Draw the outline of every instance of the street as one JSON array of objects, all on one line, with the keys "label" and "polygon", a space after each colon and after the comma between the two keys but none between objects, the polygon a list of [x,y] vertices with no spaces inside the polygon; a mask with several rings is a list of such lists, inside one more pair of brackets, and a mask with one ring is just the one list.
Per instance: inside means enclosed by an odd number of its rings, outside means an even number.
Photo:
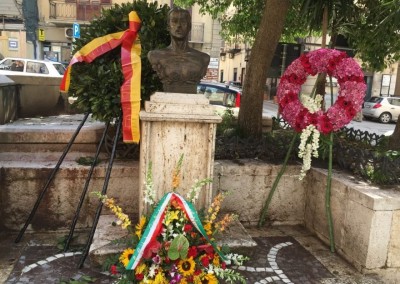
[{"label": "street", "polygon": [[[366,131],[370,133],[375,133],[379,135],[391,135],[395,128],[396,123],[392,122],[388,124],[384,124],[377,121],[367,121],[365,120],[361,122],[353,121],[350,122],[347,127],[357,129],[362,131]],[[279,105],[271,101],[264,101],[263,108],[263,117],[266,116],[277,116],[278,106]]]}]

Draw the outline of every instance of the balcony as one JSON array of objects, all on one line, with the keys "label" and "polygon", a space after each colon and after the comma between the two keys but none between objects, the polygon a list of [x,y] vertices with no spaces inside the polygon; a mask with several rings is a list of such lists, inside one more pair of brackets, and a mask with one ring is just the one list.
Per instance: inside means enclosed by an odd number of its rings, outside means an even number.
[{"label": "balcony", "polygon": [[189,41],[193,43],[204,43],[204,23],[200,23],[194,22],[192,24],[192,29],[189,37]]},{"label": "balcony", "polygon": [[92,20],[101,14],[102,9],[108,9],[112,7],[111,1],[99,1],[79,0],[75,1],[67,0],[64,1],[60,0],[49,0],[50,6],[50,20],[53,20],[57,22],[73,22],[77,21],[88,22]]}]

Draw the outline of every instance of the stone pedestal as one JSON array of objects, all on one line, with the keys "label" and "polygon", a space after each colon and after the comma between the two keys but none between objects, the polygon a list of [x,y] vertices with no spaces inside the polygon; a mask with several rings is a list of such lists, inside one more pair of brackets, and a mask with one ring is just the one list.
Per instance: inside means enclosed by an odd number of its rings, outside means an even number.
[{"label": "stone pedestal", "polygon": [[[172,180],[173,172],[182,153],[184,157],[180,175],[181,179],[178,193],[185,197],[196,180],[213,177],[213,172],[216,126],[222,119],[214,111],[208,100],[203,96],[194,94],[166,93],[156,92],[145,105],[145,110],[140,112],[141,128],[140,171],[139,175],[140,189],[140,204],[139,209],[141,214],[147,210],[143,200],[145,187],[144,182],[151,162],[157,202],[165,193],[172,191]],[[207,207],[211,200],[211,183],[202,189],[196,204],[197,209]]]}]

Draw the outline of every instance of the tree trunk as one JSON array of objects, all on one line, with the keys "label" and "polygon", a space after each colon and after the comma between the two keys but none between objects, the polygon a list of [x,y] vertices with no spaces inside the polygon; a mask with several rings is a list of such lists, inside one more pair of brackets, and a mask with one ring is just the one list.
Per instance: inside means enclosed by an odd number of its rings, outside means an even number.
[{"label": "tree trunk", "polygon": [[[325,6],[323,11],[322,26],[322,37],[321,48],[326,48],[327,37],[328,29],[328,8],[329,7]],[[321,73],[317,76],[316,85],[316,94],[317,94],[321,95],[324,100],[325,98],[325,93],[326,77],[326,73]]]},{"label": "tree trunk", "polygon": [[245,136],[249,136],[257,138],[261,137],[262,133],[262,113],[264,92],[268,69],[270,66],[278,43],[282,32],[285,20],[290,4],[290,0],[266,0],[266,2],[260,26],[256,36],[254,44],[252,48],[247,70],[246,79],[244,83],[242,101],[239,113],[238,123],[240,129]]},{"label": "tree trunk", "polygon": [[[400,150],[400,116],[399,116],[397,121],[395,129],[392,135],[390,136],[389,141],[389,148],[392,150]],[[396,79],[396,82],[394,94],[395,96],[400,97],[400,60],[398,63]]]},{"label": "tree trunk", "polygon": [[396,126],[393,133],[389,138],[389,149],[394,150],[400,151],[400,116],[399,116],[397,121]]},{"label": "tree trunk", "polygon": [[400,61],[398,61],[397,71],[396,78],[395,88],[394,92],[394,96],[399,97],[400,97]]}]

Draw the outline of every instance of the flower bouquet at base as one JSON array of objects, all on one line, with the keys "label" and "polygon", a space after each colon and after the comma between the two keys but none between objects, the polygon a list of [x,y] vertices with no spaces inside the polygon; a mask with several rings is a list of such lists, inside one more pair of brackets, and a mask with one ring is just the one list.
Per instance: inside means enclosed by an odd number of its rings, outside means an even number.
[{"label": "flower bouquet at base", "polygon": [[232,214],[225,214],[222,218],[218,217],[220,206],[224,196],[220,193],[215,197],[210,207],[198,213],[193,205],[197,198],[201,187],[212,181],[208,179],[196,181],[185,198],[175,192],[179,185],[179,176],[182,160],[182,155],[174,172],[172,186],[172,191],[164,195],[158,202],[154,201],[155,196],[152,179],[151,164],[146,179],[145,201],[151,208],[150,217],[142,216],[137,225],[133,226],[127,216],[112,198],[96,193],[106,206],[117,216],[119,225],[128,230],[127,247],[121,254],[107,260],[104,267],[116,278],[116,283],[151,283],[155,284],[182,283],[218,283],[222,281],[226,283],[246,283],[245,278],[238,272],[227,267],[229,264],[242,265],[248,258],[241,255],[229,253],[229,247],[220,247],[216,245],[215,238],[219,233],[223,232],[236,216]]}]

